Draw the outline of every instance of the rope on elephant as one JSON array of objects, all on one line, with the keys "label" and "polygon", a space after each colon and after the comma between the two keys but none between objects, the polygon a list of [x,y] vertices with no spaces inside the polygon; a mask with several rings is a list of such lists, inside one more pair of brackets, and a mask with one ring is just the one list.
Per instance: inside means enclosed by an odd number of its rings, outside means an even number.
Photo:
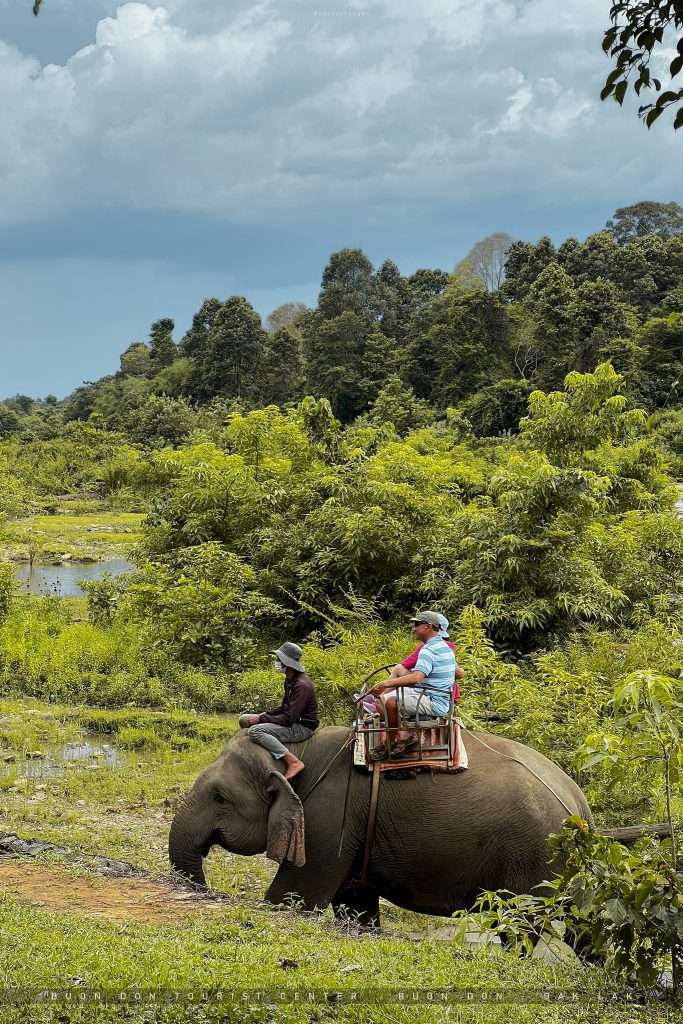
[{"label": "rope on elephant", "polygon": [[352,731],[344,743],[330,760],[316,780],[303,795],[298,798],[303,803],[323,779],[341,753],[349,747],[354,742],[354,735]]},{"label": "rope on elephant", "polygon": [[506,754],[492,747],[471,731],[467,730],[469,736],[475,739],[485,747],[498,755],[513,761],[521,765],[529,771],[539,781],[544,785],[565,809],[571,816],[575,813],[545,780],[527,764],[519,758]]}]

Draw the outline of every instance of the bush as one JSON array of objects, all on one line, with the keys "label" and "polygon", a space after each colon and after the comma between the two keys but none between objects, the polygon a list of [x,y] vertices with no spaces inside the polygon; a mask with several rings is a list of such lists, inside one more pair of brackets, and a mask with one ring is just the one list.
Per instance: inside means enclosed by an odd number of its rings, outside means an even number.
[{"label": "bush", "polygon": [[0,563],[0,624],[5,622],[9,614],[15,587],[14,570],[13,565],[6,563]]},{"label": "bush", "polygon": [[241,559],[215,541],[182,549],[162,561],[144,563],[130,578],[127,594],[127,609],[144,624],[145,646],[152,650],[162,650],[184,664],[228,668],[234,672],[254,660],[263,623],[281,616],[281,609],[258,590],[258,574]]}]

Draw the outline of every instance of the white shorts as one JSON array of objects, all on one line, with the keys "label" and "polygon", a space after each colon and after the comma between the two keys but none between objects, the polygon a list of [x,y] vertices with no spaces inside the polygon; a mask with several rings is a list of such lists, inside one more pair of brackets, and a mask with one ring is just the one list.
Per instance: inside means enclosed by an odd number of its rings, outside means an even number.
[{"label": "white shorts", "polygon": [[439,716],[433,710],[429,695],[416,687],[409,687],[407,686],[386,692],[382,697],[397,697],[400,709],[407,715],[414,716],[419,713],[420,718]]}]

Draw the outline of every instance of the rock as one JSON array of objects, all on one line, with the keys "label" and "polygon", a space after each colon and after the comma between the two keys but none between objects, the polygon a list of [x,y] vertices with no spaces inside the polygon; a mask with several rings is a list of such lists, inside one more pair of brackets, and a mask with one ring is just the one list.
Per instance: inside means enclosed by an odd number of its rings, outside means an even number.
[{"label": "rock", "polygon": [[26,751],[25,754],[26,759],[44,759],[46,755],[41,751],[37,750],[35,751]]},{"label": "rock", "polygon": [[14,753],[3,754],[3,761],[7,763],[16,762],[16,754]]},{"label": "rock", "polygon": [[555,936],[542,936],[538,941],[535,946],[532,954],[532,958],[540,959],[544,962],[554,964],[560,962],[567,963],[571,961],[578,962],[578,957],[572,948],[562,940]]}]

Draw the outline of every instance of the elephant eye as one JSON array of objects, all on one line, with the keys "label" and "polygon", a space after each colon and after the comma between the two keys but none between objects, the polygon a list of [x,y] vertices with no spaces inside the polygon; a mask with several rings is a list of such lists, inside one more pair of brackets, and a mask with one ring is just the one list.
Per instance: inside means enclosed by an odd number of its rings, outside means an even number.
[{"label": "elephant eye", "polygon": [[218,792],[216,792],[214,796],[215,801],[219,803],[220,804],[224,804],[227,802],[225,798]]}]

